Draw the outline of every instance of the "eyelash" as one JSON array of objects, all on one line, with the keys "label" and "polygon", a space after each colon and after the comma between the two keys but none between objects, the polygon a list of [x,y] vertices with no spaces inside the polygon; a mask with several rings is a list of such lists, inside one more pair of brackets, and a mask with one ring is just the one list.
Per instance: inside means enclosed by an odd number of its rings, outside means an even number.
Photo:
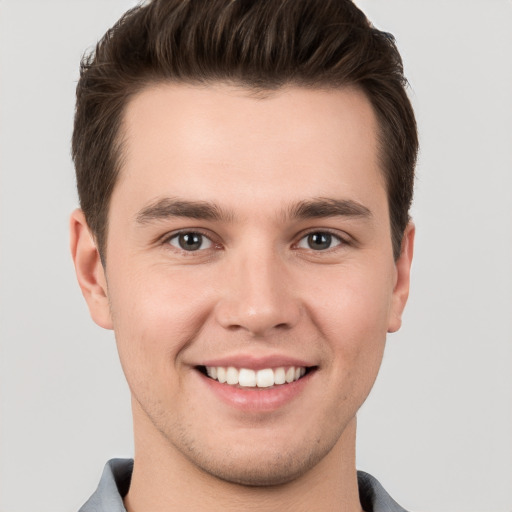
[{"label": "eyelash", "polygon": [[[199,229],[192,229],[188,230],[183,230],[173,233],[163,239],[163,245],[171,245],[174,249],[186,254],[198,253],[210,249],[221,249],[221,244],[215,241],[211,235],[202,231]],[[312,251],[314,253],[323,253],[330,252],[340,246],[348,246],[352,243],[344,237],[327,229],[313,229],[301,234],[297,242],[293,244],[293,248],[300,249],[299,244],[304,240],[313,235],[326,235],[335,241],[337,241],[336,245],[323,249],[316,250],[311,248],[303,248],[303,249]],[[172,246],[171,241],[177,239],[183,235],[198,235],[207,240],[211,243],[211,246],[203,249],[200,248],[196,250],[187,250],[181,247]]]},{"label": "eyelash", "polygon": [[188,254],[204,251],[206,249],[190,250],[186,250],[182,248],[178,247],[172,246],[171,241],[178,238],[183,235],[198,235],[207,240],[211,243],[211,247],[206,248],[208,249],[213,248],[215,249],[220,248],[220,244],[215,242],[211,234],[203,232],[199,229],[192,229],[188,230],[183,230],[173,233],[169,236],[165,237],[163,240],[163,245],[170,245],[176,250],[180,251],[181,253]]}]

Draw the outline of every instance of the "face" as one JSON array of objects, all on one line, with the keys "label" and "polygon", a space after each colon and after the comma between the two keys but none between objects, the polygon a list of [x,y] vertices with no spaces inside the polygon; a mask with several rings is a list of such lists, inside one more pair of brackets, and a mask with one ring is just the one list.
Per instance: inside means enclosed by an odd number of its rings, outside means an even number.
[{"label": "face", "polygon": [[88,298],[94,320],[115,330],[120,357],[133,397],[136,440],[146,439],[195,468],[228,481],[257,485],[286,482],[314,468],[338,449],[344,434],[368,394],[378,372],[387,332],[397,330],[407,295],[412,231],[405,233],[406,250],[398,261],[393,260],[387,196],[378,158],[376,118],[366,97],[355,89],[328,91],[286,88],[263,97],[221,84],[214,86],[157,85],[142,91],[127,107],[123,128],[125,151],[122,170],[110,203],[105,280],[99,263],[94,270],[104,292],[104,300]]}]

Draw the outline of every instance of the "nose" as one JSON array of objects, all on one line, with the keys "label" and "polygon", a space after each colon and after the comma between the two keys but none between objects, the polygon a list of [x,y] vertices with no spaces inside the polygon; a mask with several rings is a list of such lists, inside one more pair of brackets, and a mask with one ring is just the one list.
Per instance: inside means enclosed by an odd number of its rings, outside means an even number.
[{"label": "nose", "polygon": [[268,250],[266,254],[260,252],[241,258],[232,258],[225,270],[222,280],[222,297],[217,304],[216,311],[216,317],[219,324],[226,329],[244,331],[255,337],[265,337],[274,332],[279,332],[291,329],[298,323],[301,313],[300,301],[297,296],[291,273],[282,260],[274,251]]}]

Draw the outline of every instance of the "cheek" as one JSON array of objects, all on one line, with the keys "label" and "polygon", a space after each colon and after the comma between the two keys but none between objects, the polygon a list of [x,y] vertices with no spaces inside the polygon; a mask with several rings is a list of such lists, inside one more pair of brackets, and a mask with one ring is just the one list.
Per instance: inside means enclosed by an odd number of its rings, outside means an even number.
[{"label": "cheek", "polygon": [[386,333],[392,300],[393,282],[393,266],[388,267],[376,264],[372,269],[367,266],[352,266],[348,268],[335,269],[316,279],[308,281],[303,287],[302,295],[315,321],[326,334],[333,335],[345,333],[345,335],[358,340],[365,338],[364,334],[376,334],[380,332]]},{"label": "cheek", "polygon": [[194,284],[185,275],[153,269],[127,273],[126,269],[120,268],[109,279],[109,295],[116,338],[121,361],[126,373],[135,374],[144,374],[149,370],[153,373],[169,376],[169,365],[179,364],[179,353],[197,336],[209,313],[209,305],[212,299],[207,289],[197,290],[197,280]]},{"label": "cheek", "polygon": [[[392,271],[379,273],[363,268],[352,267],[348,272],[340,272],[323,280],[324,286],[309,287],[309,296],[308,300],[310,315],[319,330],[328,342],[329,356],[341,379],[351,380],[356,386],[364,380],[371,386],[379,369],[386,338],[392,295]],[[382,269],[386,267],[375,267]]]}]

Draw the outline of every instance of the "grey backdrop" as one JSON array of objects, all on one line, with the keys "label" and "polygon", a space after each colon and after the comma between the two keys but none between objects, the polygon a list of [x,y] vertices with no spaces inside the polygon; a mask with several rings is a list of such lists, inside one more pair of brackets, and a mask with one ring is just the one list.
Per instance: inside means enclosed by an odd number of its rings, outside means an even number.
[{"label": "grey backdrop", "polygon": [[[413,213],[418,232],[411,297],[402,331],[390,337],[380,377],[359,417],[358,466],[375,474],[404,507],[423,512],[510,512],[512,508],[512,148],[512,3],[508,0],[359,0],[376,25],[395,34],[405,62],[420,126],[422,147]],[[93,325],[77,285],[68,250],[67,215],[77,204],[69,148],[78,65],[82,51],[94,43],[133,1],[125,0],[4,0],[0,2],[0,164],[0,339],[0,512],[77,510],[96,486],[104,462],[112,456],[129,456],[132,452],[129,394],[116,357],[113,335]]]}]

